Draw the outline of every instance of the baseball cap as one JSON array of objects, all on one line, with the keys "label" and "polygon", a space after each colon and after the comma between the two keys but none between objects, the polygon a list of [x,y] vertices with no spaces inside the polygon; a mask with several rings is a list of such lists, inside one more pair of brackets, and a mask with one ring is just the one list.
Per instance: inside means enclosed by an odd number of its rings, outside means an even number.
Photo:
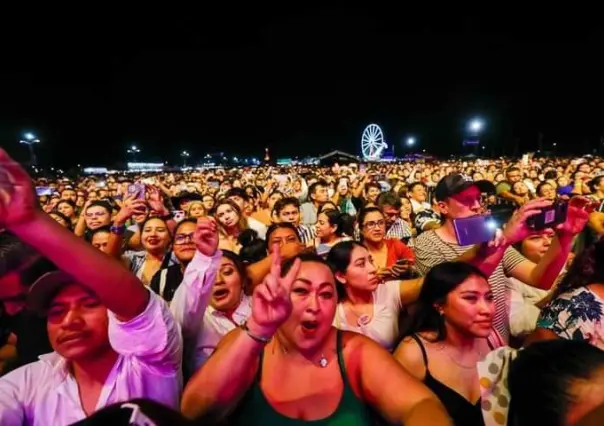
[{"label": "baseball cap", "polygon": [[27,297],[27,307],[32,311],[37,313],[42,316],[46,315],[49,305],[52,299],[65,285],[72,284],[77,282],[72,276],[62,271],[51,271],[53,272],[48,272],[38,278],[32,285],[29,290]]},{"label": "baseball cap", "polygon": [[439,201],[444,201],[449,198],[464,191],[470,187],[475,186],[479,189],[481,193],[495,193],[495,186],[490,182],[486,180],[474,181],[458,173],[454,173],[446,176],[441,179],[436,186],[434,193],[435,198]]},{"label": "baseball cap", "polygon": [[108,425],[115,426],[178,426],[194,425],[193,421],[189,420],[178,412],[159,403],[145,399],[134,399],[134,400],[116,403],[99,410],[87,418],[71,425],[72,426],[104,426]]}]

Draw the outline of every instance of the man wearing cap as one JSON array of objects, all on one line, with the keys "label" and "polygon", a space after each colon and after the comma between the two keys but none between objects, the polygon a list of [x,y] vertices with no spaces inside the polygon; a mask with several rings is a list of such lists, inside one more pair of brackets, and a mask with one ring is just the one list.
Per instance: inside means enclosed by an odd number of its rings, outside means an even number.
[{"label": "man wearing cap", "polygon": [[182,338],[179,329],[166,304],[143,286],[141,282],[118,262],[77,237],[39,210],[30,176],[0,148],[0,224],[55,264],[61,270],[44,274],[31,287],[28,297],[29,307],[46,316],[49,339],[54,352],[41,356],[40,360],[22,367],[0,378],[0,425],[67,425],[80,420],[106,405],[134,398],[148,398],[174,408],[178,407],[181,385]]},{"label": "man wearing cap", "polygon": [[[513,277],[529,285],[544,289],[549,289],[566,263],[574,236],[585,226],[587,215],[569,206],[567,221],[558,227],[556,237],[546,254],[538,264],[529,261],[510,245],[523,240],[532,233],[524,224],[523,236],[512,236],[504,234],[507,238],[507,247],[489,279],[495,300],[496,312],[493,326],[494,330],[489,339],[492,346],[497,347],[507,344],[509,339],[509,326],[506,297],[506,290],[508,286],[507,277]],[[489,181],[478,181],[474,182],[460,174],[450,174],[439,180],[434,193],[444,220],[442,226],[437,229],[426,231],[417,238],[415,249],[418,269],[425,274],[432,266],[462,257],[474,249],[469,246],[459,246],[453,224],[455,219],[465,218],[483,214],[484,210],[482,199],[484,193],[492,193],[496,190]],[[522,220],[539,213],[541,209],[552,204],[542,200],[534,200],[521,207],[508,222]]]}]

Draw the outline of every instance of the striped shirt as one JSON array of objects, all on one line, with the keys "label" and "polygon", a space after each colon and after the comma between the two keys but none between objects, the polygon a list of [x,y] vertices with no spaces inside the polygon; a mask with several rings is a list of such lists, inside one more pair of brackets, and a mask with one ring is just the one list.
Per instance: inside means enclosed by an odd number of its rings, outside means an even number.
[{"label": "striped shirt", "polygon": [[[493,324],[498,336],[490,336],[489,341],[495,348],[509,343],[510,331],[507,299],[508,277],[513,269],[526,260],[515,248],[509,247],[506,251],[502,260],[489,278],[489,283],[493,292],[495,307],[495,316]],[[455,243],[449,243],[442,240],[433,229],[422,233],[417,239],[415,248],[417,268],[424,274],[432,267],[443,262],[454,260],[473,246],[460,246]]]},{"label": "striped shirt", "polygon": [[304,246],[308,247],[310,246],[314,246],[316,235],[316,230],[315,226],[305,225],[297,225],[297,229],[299,237]]}]

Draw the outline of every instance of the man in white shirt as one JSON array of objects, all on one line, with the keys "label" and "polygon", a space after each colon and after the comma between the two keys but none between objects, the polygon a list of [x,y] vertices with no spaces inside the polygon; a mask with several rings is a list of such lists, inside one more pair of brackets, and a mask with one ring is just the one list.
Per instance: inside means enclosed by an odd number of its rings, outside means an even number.
[{"label": "man in white shirt", "polygon": [[39,209],[31,179],[19,165],[0,149],[0,223],[21,240],[54,263],[61,271],[47,273],[38,279],[29,290],[28,301],[30,308],[47,316],[47,329],[53,352],[0,378],[0,425],[49,425],[64,426],[79,421],[106,405],[135,398],[148,398],[177,409],[181,390],[182,338],[178,327],[165,303],[145,288],[140,281],[119,263],[76,236]]},{"label": "man in white shirt", "polygon": [[[138,397],[145,397],[173,407],[178,407],[180,391],[181,339],[179,330],[166,304],[150,291],[148,305],[142,313],[128,321],[120,321],[112,312],[108,311],[95,294],[77,283],[67,274],[59,271],[46,274],[35,283],[30,292],[29,303],[41,313],[46,311],[50,342],[55,351],[41,356],[39,361],[23,366],[0,379],[0,424],[31,425],[68,425],[109,404]],[[84,393],[83,382],[94,385]]]}]

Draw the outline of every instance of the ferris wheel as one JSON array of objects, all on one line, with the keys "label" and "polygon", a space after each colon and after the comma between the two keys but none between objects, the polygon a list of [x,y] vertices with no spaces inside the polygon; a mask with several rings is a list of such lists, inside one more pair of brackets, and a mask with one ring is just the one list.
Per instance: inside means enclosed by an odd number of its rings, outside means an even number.
[{"label": "ferris wheel", "polygon": [[365,160],[378,160],[381,156],[383,152],[387,147],[387,145],[384,141],[383,133],[380,127],[376,124],[369,124],[364,130],[362,134],[361,143],[362,154]]}]

